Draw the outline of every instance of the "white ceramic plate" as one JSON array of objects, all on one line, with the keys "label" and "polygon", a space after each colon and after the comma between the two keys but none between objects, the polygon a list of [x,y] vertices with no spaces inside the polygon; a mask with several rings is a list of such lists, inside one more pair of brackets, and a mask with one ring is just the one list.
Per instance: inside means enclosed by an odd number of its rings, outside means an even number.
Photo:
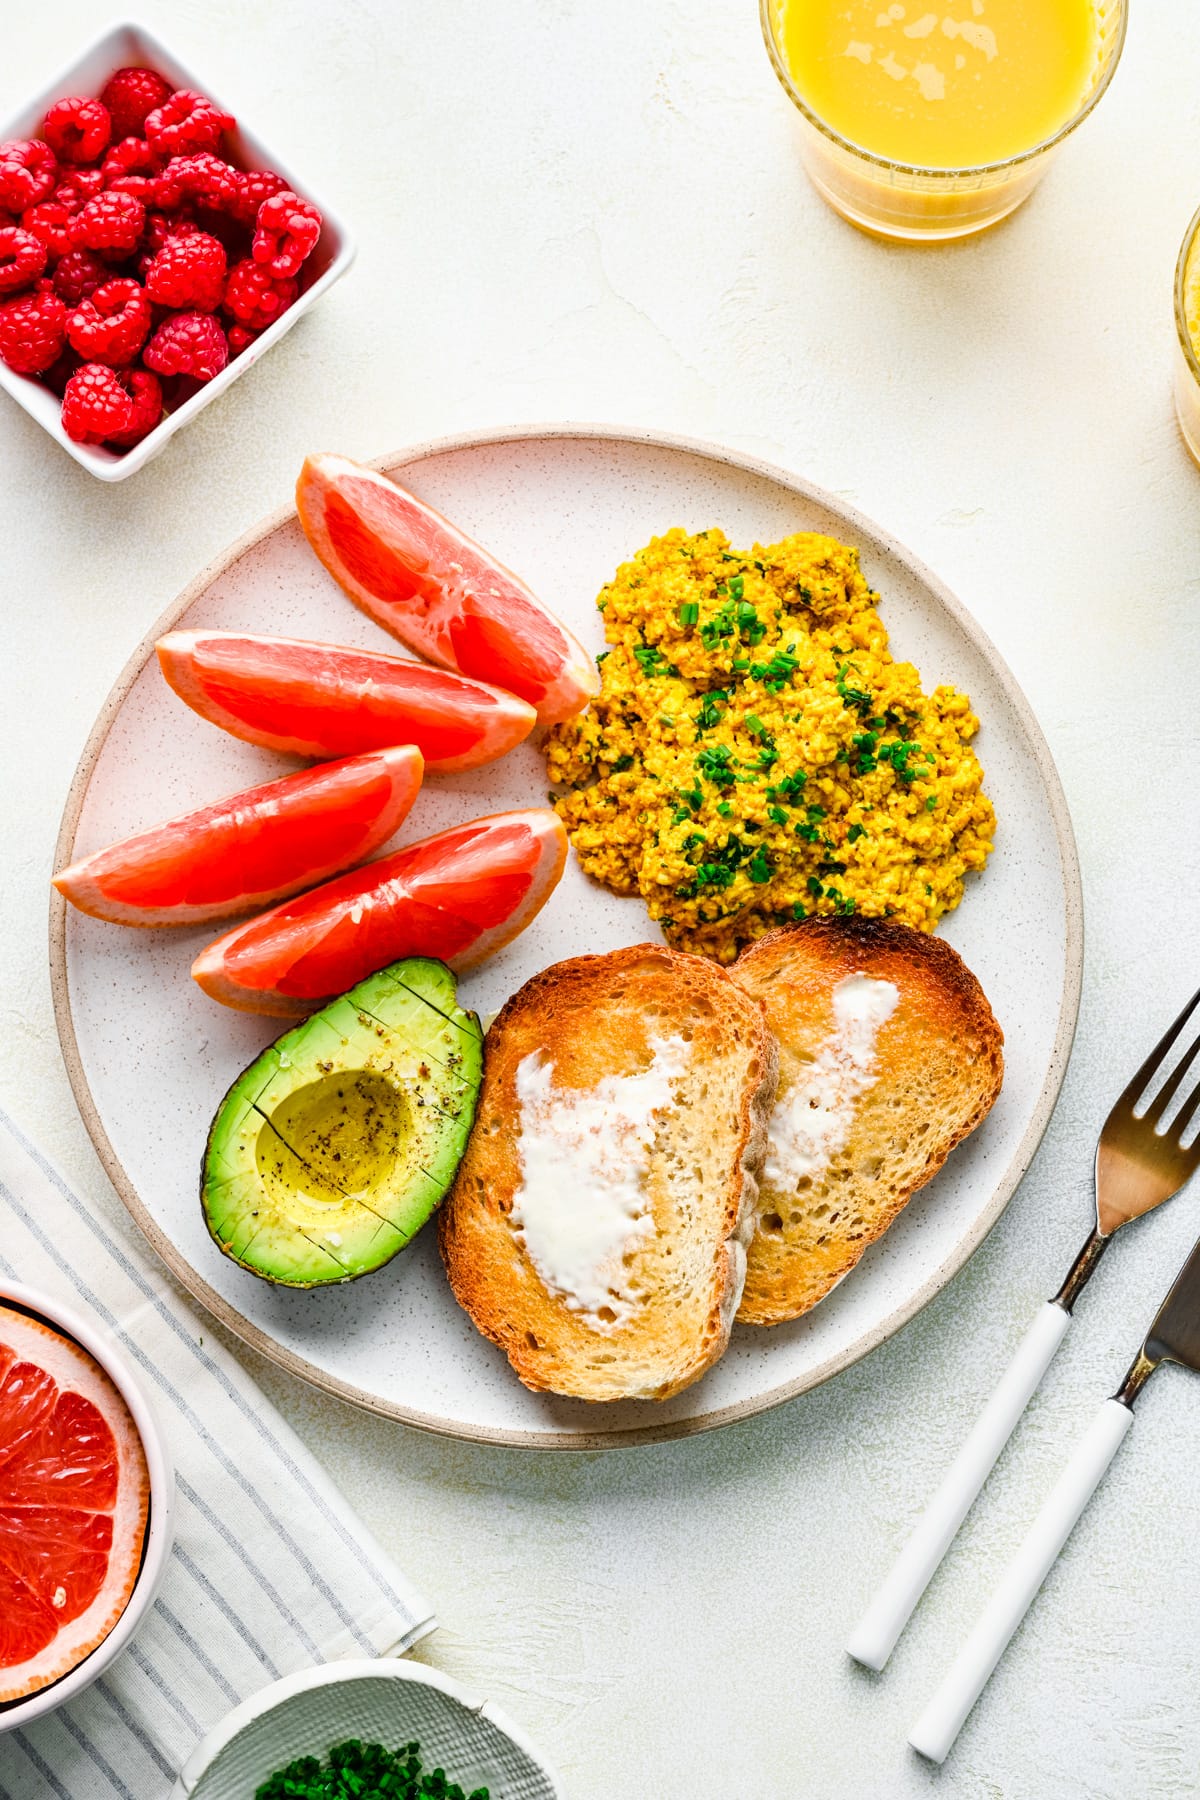
[{"label": "white ceramic plate", "polygon": [[[1046,745],[1019,688],[972,618],[930,573],[881,530],[831,496],[748,457],[675,440],[572,426],[441,442],[383,463],[527,578],[589,645],[603,644],[594,596],[624,557],[668,526],[721,527],[740,546],[814,528],[859,545],[898,656],[915,660],[928,688],[944,680],[967,690],[983,722],[978,745],[1000,822],[994,856],[943,930],[978,975],[1008,1036],[1007,1082],[992,1115],[834,1294],[804,1320],[766,1332],[740,1328],[720,1366],[672,1402],[594,1406],[528,1394],[452,1300],[431,1230],[381,1273],[348,1286],[309,1294],[273,1288],[220,1256],[204,1228],[196,1195],[200,1157],[211,1115],[234,1076],[276,1033],[271,1025],[212,1004],[187,977],[191,959],[214,931],[131,932],[52,905],[52,965],[60,1036],[81,1112],[111,1178],[153,1245],[186,1287],[234,1331],[278,1364],[359,1404],[426,1428],[480,1440],[553,1448],[593,1448],[693,1432],[749,1415],[817,1384],[882,1342],[950,1280],[996,1220],[1038,1146],[1061,1082],[1077,1012],[1083,943],[1078,869],[1065,801]],[[158,675],[152,639],[173,626],[249,629],[387,648],[392,642],[348,603],[311,554],[290,509],[251,533],[188,589],[134,655],[94,728],[67,804],[57,866],[191,806],[284,771],[286,759],[233,740],[185,710]],[[591,886],[573,863],[534,927],[461,985],[463,1002],[486,1014],[536,971],[563,957],[635,943],[654,935],[641,904]],[[547,785],[540,752],[528,744],[488,770],[428,781],[404,830],[412,839],[472,816],[540,801]]]}]

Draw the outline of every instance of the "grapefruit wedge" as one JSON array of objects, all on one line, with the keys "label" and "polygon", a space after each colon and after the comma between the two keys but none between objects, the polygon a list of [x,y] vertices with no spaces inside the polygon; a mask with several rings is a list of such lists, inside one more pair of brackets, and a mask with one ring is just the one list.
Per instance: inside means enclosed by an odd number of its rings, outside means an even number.
[{"label": "grapefruit wedge", "polygon": [[60,1679],[93,1652],[115,1626],[130,1599],[140,1566],[149,1513],[149,1476],[141,1440],[125,1402],[107,1374],[81,1346],[25,1312],[0,1302],[0,1703],[21,1699]]},{"label": "grapefruit wedge", "polygon": [[339,455],[319,454],[306,459],[295,491],[299,519],[315,553],[350,598],[408,648],[437,664],[501,686],[534,705],[542,725],[554,724],[581,711],[600,686],[594,660],[522,581],[452,523],[385,476]]},{"label": "grapefruit wedge", "polygon": [[71,865],[54,877],[54,885],[79,910],[102,919],[134,926],[182,925],[236,916],[293,895],[365,859],[386,843],[406,817],[420,789],[423,767],[420,751],[409,744],[327,764],[234,795],[129,838]]},{"label": "grapefruit wedge", "polygon": [[567,849],[566,834],[557,816],[546,808],[491,815],[439,833],[291,900],[228,932],[201,953],[193,965],[192,976],[210,997],[240,1010],[282,1017],[306,1016],[380,968],[410,955],[437,958],[456,970],[472,967],[517,937],[539,911],[562,875]]},{"label": "grapefruit wedge", "polygon": [[400,657],[321,642],[219,631],[181,631],[169,633],[155,646],[164,677],[181,699],[202,717],[245,741],[310,758],[341,757],[401,744],[415,744],[430,769],[449,773],[485,765],[504,755],[527,736],[537,719],[533,706],[508,692]]}]

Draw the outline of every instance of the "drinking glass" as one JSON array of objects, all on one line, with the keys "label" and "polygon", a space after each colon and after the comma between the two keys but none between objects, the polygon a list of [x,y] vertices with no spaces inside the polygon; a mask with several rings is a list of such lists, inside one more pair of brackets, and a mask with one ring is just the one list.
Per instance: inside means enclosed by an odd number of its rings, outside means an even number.
[{"label": "drinking glass", "polygon": [[848,221],[871,234],[891,240],[919,242],[947,240],[979,233],[1012,213],[1036,186],[1058,149],[1095,107],[1110,83],[1122,52],[1127,22],[1127,0],[1095,0],[1096,55],[1090,83],[1075,113],[1053,134],[1023,152],[1000,161],[959,169],[930,168],[901,163],[871,152],[840,136],[811,109],[793,81],[783,50],[784,12],[805,4],[805,0],[759,0],[763,34],[776,74],[799,114],[802,154],[808,175],[823,198]]},{"label": "drinking glass", "polygon": [[1181,431],[1187,447],[1195,460],[1200,464],[1200,358],[1189,327],[1189,310],[1200,314],[1200,305],[1190,309],[1188,302],[1190,287],[1200,297],[1200,209],[1191,220],[1185,234],[1177,265],[1175,283],[1175,313],[1177,337],[1174,379],[1175,406]]}]

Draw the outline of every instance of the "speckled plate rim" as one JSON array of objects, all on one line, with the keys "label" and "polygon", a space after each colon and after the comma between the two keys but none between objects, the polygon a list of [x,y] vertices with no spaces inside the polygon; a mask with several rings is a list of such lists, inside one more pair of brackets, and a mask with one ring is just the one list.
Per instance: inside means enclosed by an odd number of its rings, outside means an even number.
[{"label": "speckled plate rim", "polygon": [[[804,478],[756,456],[685,436],[599,423],[517,425],[439,437],[375,460],[372,466],[391,473],[445,454],[542,440],[589,440],[671,451],[716,462],[774,483],[844,520],[850,532],[874,536],[934,598],[987,662],[1003,693],[1045,790],[1058,847],[1065,902],[1064,974],[1056,1033],[1046,1073],[1029,1124],[1006,1171],[973,1226],[918,1291],[838,1352],[797,1378],[737,1403],[679,1420],[611,1431],[577,1431],[554,1434],[471,1426],[388,1402],[332,1375],[281,1345],[216,1292],[183,1256],[147,1210],[109,1140],[84,1069],[71,1007],[66,956],[66,901],[53,889],[50,907],[50,973],[56,1022],[69,1081],[86,1129],[113,1187],[148,1241],[182,1286],[237,1338],[289,1373],[360,1408],[435,1434],[485,1444],[544,1450],[600,1451],[685,1437],[753,1417],[820,1385],[884,1343],[931,1301],[963,1267],[1000,1217],[1035,1155],[1057,1102],[1071,1051],[1080,1004],[1084,946],[1082,885],[1073,828],[1057,767],[1031,706],[1003,659],[969,611],[927,566],[860,510]],[[55,852],[57,869],[74,860],[76,834],[89,785],[107,736],[158,638],[170,630],[207,587],[295,515],[289,503],[252,528],[201,572],[154,623],[126,664],[97,716],[68,791]]]}]

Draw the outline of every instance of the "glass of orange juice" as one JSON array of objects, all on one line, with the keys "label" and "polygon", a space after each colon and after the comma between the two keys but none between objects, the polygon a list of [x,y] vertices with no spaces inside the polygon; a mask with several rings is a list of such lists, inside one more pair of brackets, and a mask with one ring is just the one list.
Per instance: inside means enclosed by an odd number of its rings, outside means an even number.
[{"label": "glass of orange juice", "polygon": [[904,0],[760,0],[763,33],[777,74],[800,115],[807,172],[823,197],[850,222],[877,235],[911,242],[970,236],[1008,216],[1037,184],[1055,150],[1096,105],[1116,70],[1125,35],[1128,0]]},{"label": "glass of orange juice", "polygon": [[1175,285],[1175,310],[1177,337],[1174,383],[1176,411],[1184,440],[1194,459],[1200,464],[1200,209],[1192,218],[1185,234],[1177,266]]}]

